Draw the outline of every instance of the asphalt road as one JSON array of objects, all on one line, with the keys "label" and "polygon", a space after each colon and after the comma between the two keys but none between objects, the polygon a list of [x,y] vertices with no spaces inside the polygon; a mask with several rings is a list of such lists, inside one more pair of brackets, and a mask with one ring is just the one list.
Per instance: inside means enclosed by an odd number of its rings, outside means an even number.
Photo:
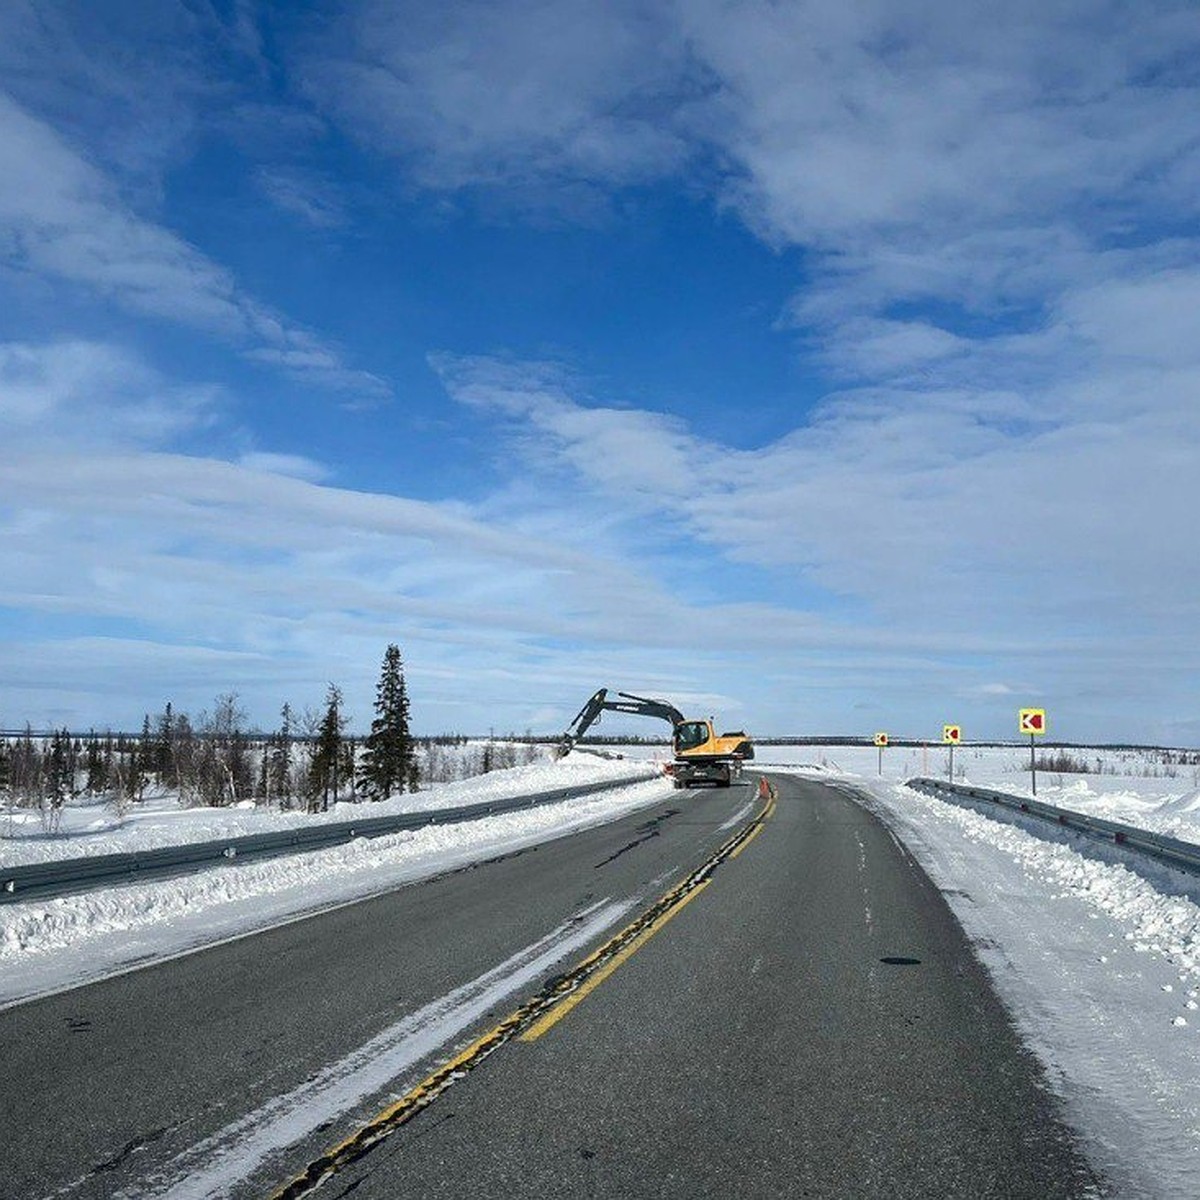
[{"label": "asphalt road", "polygon": [[[777,776],[778,801],[759,829],[586,986],[550,1029],[528,1023],[471,1070],[458,1071],[440,1097],[325,1182],[320,1196],[575,1196],[1068,1197],[1103,1194],[944,900],[876,818],[828,787]],[[266,1196],[393,1104],[447,1058],[489,1030],[650,905],[752,821],[751,788],[686,793],[608,826],[85,989],[0,1013],[0,1197],[17,1198],[229,1194]],[[385,1069],[366,1092],[346,1082]],[[337,1111],[308,1112],[326,1094]]]}]

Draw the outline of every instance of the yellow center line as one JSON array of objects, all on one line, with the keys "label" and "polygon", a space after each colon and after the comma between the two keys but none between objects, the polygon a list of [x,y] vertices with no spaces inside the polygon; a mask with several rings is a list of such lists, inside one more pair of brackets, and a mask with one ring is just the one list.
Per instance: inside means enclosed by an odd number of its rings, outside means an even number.
[{"label": "yellow center line", "polygon": [[579,988],[557,1004],[519,1036],[518,1040],[524,1042],[535,1041],[547,1032],[571,1011],[650,939],[653,935],[685,907],[712,882],[708,879],[699,884],[659,917],[604,966],[591,975]]},{"label": "yellow center line", "polygon": [[656,904],[542,992],[533,997],[345,1139],[308,1164],[304,1170],[273,1193],[273,1200],[298,1200],[432,1104],[444,1090],[513,1037],[529,1042],[543,1035],[711,883],[711,873],[722,862],[737,855],[758,833],[774,808],[774,790],[759,815],[725,842],[702,866],[661,897]]},{"label": "yellow center line", "polygon": [[732,852],[730,856],[731,859],[736,858],[754,839],[762,831],[763,825],[759,824],[753,830]]}]

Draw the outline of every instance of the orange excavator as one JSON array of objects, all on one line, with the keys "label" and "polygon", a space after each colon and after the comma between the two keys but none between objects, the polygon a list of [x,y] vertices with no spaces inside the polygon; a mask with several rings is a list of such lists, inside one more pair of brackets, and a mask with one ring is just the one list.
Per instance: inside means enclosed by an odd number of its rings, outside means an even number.
[{"label": "orange excavator", "polygon": [[559,754],[565,755],[606,710],[663,719],[671,723],[674,761],[669,769],[677,789],[703,782],[712,782],[721,787],[728,787],[740,773],[742,762],[755,757],[752,742],[743,730],[717,734],[710,718],[689,719],[667,701],[640,697],[624,692],[615,693],[618,699],[609,699],[608,689],[602,687],[588,701],[570,724],[560,743]]}]

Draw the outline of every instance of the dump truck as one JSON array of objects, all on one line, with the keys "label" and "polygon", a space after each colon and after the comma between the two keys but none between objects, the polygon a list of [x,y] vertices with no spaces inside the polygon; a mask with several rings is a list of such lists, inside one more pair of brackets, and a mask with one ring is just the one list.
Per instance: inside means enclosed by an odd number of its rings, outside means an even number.
[{"label": "dump truck", "polygon": [[720,787],[728,787],[740,774],[742,763],[754,756],[752,741],[744,731],[733,731],[717,734],[711,718],[688,718],[666,700],[641,697],[622,692],[610,699],[608,688],[600,688],[587,702],[572,721],[560,742],[559,753],[565,756],[606,710],[662,719],[671,724],[674,760],[669,769],[677,789],[710,781]]}]

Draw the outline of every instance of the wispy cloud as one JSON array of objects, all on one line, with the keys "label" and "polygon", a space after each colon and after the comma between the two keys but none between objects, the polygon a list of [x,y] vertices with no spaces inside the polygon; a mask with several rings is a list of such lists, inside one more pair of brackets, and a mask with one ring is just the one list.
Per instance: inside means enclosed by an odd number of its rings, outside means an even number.
[{"label": "wispy cloud", "polygon": [[51,343],[0,343],[0,429],[10,456],[47,444],[98,447],[139,445],[157,446],[211,422],[220,399],[218,388],[170,384],[134,354],[110,344],[75,340]]},{"label": "wispy cloud", "polygon": [[[702,646],[721,614],[682,603],[621,555],[602,552],[566,519],[511,512],[506,520],[459,503],[438,504],[323,485],[325,467],[308,459],[260,449],[224,459],[174,448],[201,422],[227,418],[223,398],[201,387],[184,393],[126,351],[92,343],[6,346],[0,354],[0,523],[0,605],[59,632],[44,648],[48,662],[73,647],[75,682],[30,670],[30,648],[9,642],[7,702],[34,719],[63,719],[64,696],[106,695],[112,684],[111,660],[135,641],[146,645],[127,659],[148,667],[142,697],[153,686],[192,710],[212,700],[189,684],[201,663],[230,672],[218,688],[239,688],[261,719],[273,713],[287,679],[307,681],[312,699],[335,672],[365,712],[379,647],[402,633],[429,701],[478,728],[483,695],[509,707],[528,672],[560,682],[564,708],[594,685],[588,673],[626,663],[628,686],[663,673],[684,693],[698,690],[690,670],[646,668],[643,658],[668,661],[681,645]],[[52,712],[37,697],[42,686],[59,696]],[[527,705],[545,707],[541,690]],[[127,711],[108,719],[134,721]]]},{"label": "wispy cloud", "polygon": [[449,6],[393,5],[369,0],[311,51],[304,70],[310,92],[368,144],[400,157],[420,184],[444,189],[487,184],[534,191],[568,182],[632,183],[659,178],[677,169],[691,153],[685,139],[663,118],[698,90],[689,74],[686,52],[664,9],[639,3],[592,4],[579,0],[550,5],[525,0],[501,5],[474,2]]},{"label": "wispy cloud", "polygon": [[[355,199],[309,151],[323,137],[348,143],[431,222],[466,191],[518,218],[661,190],[742,224],[796,265],[795,288],[774,326],[794,347],[805,398],[785,432],[731,451],[722,426],[671,416],[546,358],[542,342],[461,333],[444,344],[495,353],[435,354],[430,361],[494,458],[495,486],[466,505],[357,490],[294,442],[285,452],[263,435],[185,440],[233,404],[225,391],[165,378],[132,353],[92,337],[24,338],[0,351],[5,603],[63,626],[102,688],[101,644],[85,621],[110,622],[111,646],[141,639],[156,672],[218,661],[248,693],[273,671],[304,679],[330,660],[371,662],[400,625],[431,703],[473,727],[537,678],[527,712],[606,683],[666,691],[721,710],[737,695],[826,731],[868,706],[954,695],[968,714],[1027,690],[1069,698],[1080,720],[1107,721],[1155,685],[1155,712],[1193,712],[1200,574],[1188,521],[1200,503],[1195,395],[1200,384],[1200,241],[1196,233],[1200,27],[1192,5],[917,3],[737,0],[387,4],[365,0],[264,35],[250,6],[141,5],[162,62],[124,80],[104,46],[91,60],[72,22],[11,5],[0,43],[0,257],[13,290],[30,284],[206,335],[259,366],[364,404],[387,395],[386,382],[354,367],[339,344],[271,307],[213,252],[172,228],[159,201],[166,172],[206,134],[228,138],[253,164],[242,184],[325,245],[353,226]],[[238,82],[213,66],[237,60]]]},{"label": "wispy cloud", "polygon": [[347,223],[348,218],[343,201],[336,187],[328,180],[296,168],[261,167],[256,174],[256,180],[263,193],[282,210],[315,229],[335,229]]},{"label": "wispy cloud", "polygon": [[[792,574],[800,596],[811,587],[867,605],[861,636],[884,624],[899,638],[938,636],[996,648],[1020,646],[1023,631],[1036,640],[1087,638],[1089,653],[1102,654],[1115,637],[1147,638],[1160,668],[1175,660],[1187,629],[1198,617],[1196,564],[1179,553],[1187,538],[1185,514],[1200,502],[1200,483],[1184,463],[1200,461],[1200,440],[1191,417],[1195,382],[1161,366],[1147,374],[1142,365],[1115,375],[1115,361],[1100,344],[1090,370],[1024,398],[1035,412],[1042,400],[1053,419],[1047,424],[1011,418],[1001,396],[939,390],[874,393],[874,404],[858,394],[830,402],[816,421],[759,450],[738,452],[656,413],[579,403],[539,365],[523,379],[515,363],[442,362],[448,388],[466,404],[489,405],[508,420],[527,469],[569,476],[570,484],[621,515],[645,537],[647,515],[656,514],[729,560]],[[1119,418],[1106,403],[1105,394],[1122,396]]]},{"label": "wispy cloud", "polygon": [[[608,397],[597,402],[559,369],[504,360],[434,359],[452,395],[503,420],[524,466],[581,491],[645,532],[655,518],[727,560],[791,574],[799,593],[852,600],[899,633],[939,628],[949,638],[1087,637],[1092,653],[1130,637],[1166,672],[1195,612],[1196,564],[1180,560],[1200,449],[1194,428],[1196,243],[1191,237],[1200,154],[1193,116],[1200,80],[1184,63],[1200,32],[1186,4],[1140,11],[1132,32],[1123,11],[1052,4],[1030,14],[978,5],[694,3],[659,12],[658,44],[670,47],[639,77],[617,43],[590,29],[593,53],[632,104],[653,93],[655,126],[679,146],[658,159],[659,178],[708,158],[709,172],[691,175],[770,244],[804,248],[806,277],[781,321],[841,388],[777,442],[732,454],[718,435]],[[368,5],[357,28],[377,35],[372,53],[361,36],[343,54],[333,110],[343,115],[396,88],[402,117],[358,126],[367,143],[412,159],[414,176],[427,187],[489,186],[570,169],[602,188],[628,184],[626,168],[567,154],[565,141],[541,141],[521,119],[520,60],[554,110],[623,144],[634,162],[639,140],[605,120],[613,99],[586,74],[537,72],[538,51],[514,45],[494,73],[471,69],[485,44],[461,9],[430,43],[402,43]],[[541,7],[514,2],[501,11],[529,48],[553,25]]]},{"label": "wispy cloud", "polygon": [[305,66],[311,95],[372,148],[404,158],[417,182],[431,188],[554,186],[569,176],[607,189],[670,176],[707,160],[707,169],[693,175],[772,244],[805,246],[815,275],[794,312],[828,339],[835,357],[881,355],[885,371],[895,353],[927,355],[960,330],[908,330],[906,347],[880,345],[878,332],[860,319],[895,304],[937,300],[992,317],[1039,306],[1044,297],[1103,269],[1102,254],[1114,245],[1149,249],[1158,238],[1146,221],[1168,232],[1194,211],[1200,152],[1193,115],[1200,81],[1183,65],[1200,45],[1200,30],[1187,3],[1140,9],[1132,26],[1123,8],[1050,4],[1028,12],[979,4],[931,3],[899,9],[880,0],[848,7],[830,0],[801,4],[696,0],[668,8],[646,4],[547,6],[525,0],[427,10],[366,2]]},{"label": "wispy cloud", "polygon": [[0,220],[8,262],[93,288],[137,310],[207,328],[227,336],[248,333],[252,321],[230,275],[171,232],[136,217],[120,201],[110,183],[48,126],[0,94]]},{"label": "wispy cloud", "polygon": [[[1072,693],[1081,707],[1110,680],[1196,670],[1195,658],[1177,638],[1195,623],[1195,581],[1179,543],[1140,537],[1141,524],[1176,485],[1168,473],[1146,476],[1147,456],[1193,453],[1172,428],[1067,429],[1057,453],[1037,435],[986,434],[972,452],[948,445],[940,466],[928,466],[929,412],[907,429],[884,429],[862,408],[829,414],[842,428],[794,434],[759,451],[734,454],[694,430],[650,413],[578,401],[573,379],[548,366],[442,359],[447,385],[484,421],[499,414],[509,430],[496,453],[518,449],[511,490],[476,505],[434,504],[328,486],[321,464],[263,449],[224,460],[170,449],[186,429],[152,419],[168,385],[130,356],[102,346],[23,347],[5,349],[0,409],[11,417],[0,455],[2,604],[60,632],[51,642],[6,643],[6,701],[20,716],[69,721],[100,710],[117,723],[140,717],[111,707],[116,694],[200,710],[218,690],[237,689],[265,722],[284,699],[314,703],[330,674],[345,684],[360,717],[367,712],[378,647],[401,635],[425,717],[434,727],[480,728],[490,707],[520,729],[554,697],[565,722],[581,698],[602,683],[664,693],[733,722],[766,711],[793,713],[791,728],[854,728],[854,704],[913,704],[913,690],[959,698],[958,720],[1001,694],[979,690],[978,677],[1023,681],[1038,695]],[[788,582],[778,602],[757,600],[757,582],[735,574],[761,568]],[[64,422],[87,432],[114,416],[106,443],[55,437]],[[823,601],[834,590],[864,606],[850,619]],[[922,703],[909,710],[912,727],[939,717]],[[719,596],[704,593],[708,575],[727,575]],[[214,405],[195,404],[195,420],[211,419]],[[1129,604],[1148,621],[1130,623]]]},{"label": "wispy cloud", "polygon": [[[237,689],[258,719],[269,722],[281,701],[316,702],[331,674],[345,685],[358,718],[367,713],[379,648],[400,636],[431,728],[482,728],[490,711],[518,729],[556,703],[564,724],[583,697],[602,683],[666,693],[735,721],[756,689],[795,688],[760,672],[761,655],[808,662],[806,687],[822,690],[832,678],[869,680],[881,671],[933,670],[942,657],[936,638],[921,633],[868,632],[791,605],[682,595],[646,550],[647,515],[581,492],[566,507],[516,487],[476,505],[432,503],[330,486],[322,463],[261,449],[221,458],[178,450],[198,422],[229,421],[230,399],[200,387],[183,395],[130,353],[91,344],[7,346],[0,356],[0,410],[7,418],[0,449],[0,605],[33,621],[43,636],[31,640],[9,635],[3,656],[6,720],[137,722],[141,712],[113,705],[174,703],[195,713],[222,690]],[[630,469],[625,437],[610,438],[618,410],[591,417],[570,399],[565,383],[542,410],[560,433]],[[509,364],[510,419],[527,426],[528,414],[514,398],[519,367]],[[487,363],[456,366],[479,387]],[[482,389],[472,402],[484,406],[501,393]],[[630,544],[628,524],[640,522],[642,535]],[[704,560],[699,546],[687,552],[692,565]],[[678,427],[669,436],[696,445]],[[670,491],[682,508],[683,484]]]},{"label": "wispy cloud", "polygon": [[368,401],[389,396],[389,386],[379,377],[347,366],[338,351],[247,294],[229,271],[170,230],[137,214],[121,199],[115,183],[49,126],[0,92],[0,260],[18,271],[72,285],[138,313],[200,329],[245,347],[248,356],[279,366],[295,379],[352,393]]}]

